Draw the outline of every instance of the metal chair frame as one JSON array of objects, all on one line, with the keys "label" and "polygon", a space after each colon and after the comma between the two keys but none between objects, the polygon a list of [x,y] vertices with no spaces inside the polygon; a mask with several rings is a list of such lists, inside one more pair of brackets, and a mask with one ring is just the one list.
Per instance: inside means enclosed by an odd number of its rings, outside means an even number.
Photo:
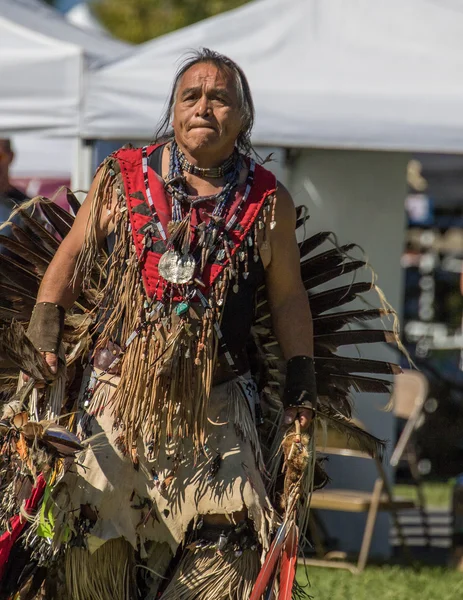
[{"label": "metal chair frame", "polygon": [[[417,481],[418,497],[418,505],[414,501],[395,499],[383,465],[379,459],[375,459],[378,475],[371,492],[349,491],[336,489],[322,490],[313,493],[311,501],[311,509],[315,509],[310,518],[309,527],[315,547],[317,558],[304,559],[305,564],[346,569],[355,574],[362,572],[367,564],[377,517],[379,511],[389,511],[407,559],[411,559],[411,553],[406,541],[398,515],[398,510],[414,509],[419,508],[427,539],[429,541],[427,517],[422,493]],[[320,534],[320,520],[316,512],[317,509],[342,511],[343,512],[366,512],[367,516],[360,551],[356,562],[347,561],[345,552],[325,552]],[[417,388],[413,403],[409,403],[407,422],[391,455],[390,464],[395,468],[405,453],[421,415],[427,394],[427,382],[422,374],[415,372],[407,372],[396,377],[409,377],[416,378]],[[324,454],[371,459],[366,453],[351,447],[344,439],[344,445],[337,444],[319,448],[318,451]],[[393,412],[401,417],[405,416],[403,405],[396,411],[397,402],[392,394]]]}]

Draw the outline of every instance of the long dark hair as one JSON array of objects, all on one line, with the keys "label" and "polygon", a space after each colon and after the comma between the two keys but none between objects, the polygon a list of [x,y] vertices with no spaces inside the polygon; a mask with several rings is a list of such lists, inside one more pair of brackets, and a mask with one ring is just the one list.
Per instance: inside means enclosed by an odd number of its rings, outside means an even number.
[{"label": "long dark hair", "polygon": [[250,154],[253,150],[251,142],[251,133],[254,122],[254,106],[248,81],[241,68],[231,59],[217,52],[207,48],[201,48],[186,55],[177,71],[173,82],[167,108],[161,119],[155,134],[155,142],[166,141],[174,138],[174,133],[170,125],[173,108],[179,83],[185,72],[195,65],[201,63],[209,63],[215,65],[220,71],[233,74],[235,81],[242,121],[242,127],[236,141],[238,149],[245,154]]}]

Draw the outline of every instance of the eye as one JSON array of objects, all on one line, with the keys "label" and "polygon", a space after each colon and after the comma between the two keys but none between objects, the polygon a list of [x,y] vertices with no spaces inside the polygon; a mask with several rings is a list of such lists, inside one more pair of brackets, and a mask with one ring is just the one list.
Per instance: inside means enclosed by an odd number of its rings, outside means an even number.
[{"label": "eye", "polygon": [[228,103],[227,97],[223,95],[219,94],[217,94],[211,99],[216,102],[220,104],[225,105]]},{"label": "eye", "polygon": [[193,89],[189,90],[186,90],[182,96],[181,98],[182,102],[186,102],[190,103],[196,101],[198,97],[198,93]]}]

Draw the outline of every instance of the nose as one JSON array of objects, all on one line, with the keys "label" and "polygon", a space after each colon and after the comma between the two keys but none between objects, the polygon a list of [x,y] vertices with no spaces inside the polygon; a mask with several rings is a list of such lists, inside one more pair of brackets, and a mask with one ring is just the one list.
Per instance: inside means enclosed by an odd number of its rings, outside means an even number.
[{"label": "nose", "polygon": [[205,94],[203,94],[199,100],[197,104],[196,111],[196,116],[201,117],[205,117],[210,115],[211,110],[209,100]]}]

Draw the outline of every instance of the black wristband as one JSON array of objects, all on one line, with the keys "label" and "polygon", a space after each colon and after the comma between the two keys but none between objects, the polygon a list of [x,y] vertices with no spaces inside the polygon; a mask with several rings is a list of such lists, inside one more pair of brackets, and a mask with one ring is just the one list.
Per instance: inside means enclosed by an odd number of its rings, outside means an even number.
[{"label": "black wristband", "polygon": [[285,408],[305,406],[309,408],[316,408],[317,399],[316,378],[315,373],[314,360],[308,356],[295,356],[287,362],[286,382],[282,401]]},{"label": "black wristband", "polygon": [[63,335],[65,311],[63,307],[57,304],[48,302],[42,302],[35,305],[31,317],[27,332],[27,336],[38,350],[44,352],[50,352],[58,354],[59,348]]}]

